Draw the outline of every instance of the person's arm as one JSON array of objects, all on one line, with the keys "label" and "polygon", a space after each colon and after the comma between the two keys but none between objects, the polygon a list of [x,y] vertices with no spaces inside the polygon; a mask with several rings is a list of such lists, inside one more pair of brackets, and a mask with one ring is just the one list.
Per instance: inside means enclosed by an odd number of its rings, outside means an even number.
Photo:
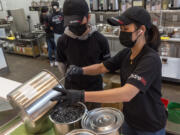
[{"label": "person's arm", "polygon": [[125,49],[121,51],[118,54],[111,58],[103,62],[103,63],[91,65],[91,66],[84,67],[80,67],[73,65],[70,66],[67,70],[67,74],[70,75],[96,75],[105,73],[110,71],[114,71],[120,68],[122,62],[125,55],[128,53],[129,49]]},{"label": "person's arm", "polygon": [[58,62],[58,69],[62,77],[65,75],[66,67],[66,65],[64,63],[60,62]]},{"label": "person's arm", "polygon": [[65,48],[64,47],[65,43],[62,41],[64,41],[64,37],[63,36],[59,38],[57,46],[56,59],[58,63],[58,69],[60,72],[61,76],[64,76],[65,75],[66,67],[67,69],[66,64],[67,60],[65,52]]},{"label": "person's arm", "polygon": [[115,103],[124,102],[128,102],[134,98],[139,92],[139,89],[134,86],[130,84],[126,84],[125,86],[118,88],[111,89],[103,91],[86,92],[85,93],[85,102],[89,102],[104,103]]},{"label": "person's arm", "polygon": [[99,63],[101,64],[96,64],[89,66],[81,68],[83,69],[83,75],[96,75],[106,73],[110,71],[105,67],[103,63]]},{"label": "person's arm", "polygon": [[52,19],[52,15],[49,15],[48,21],[49,23],[50,30],[53,31],[54,30],[53,25]]}]

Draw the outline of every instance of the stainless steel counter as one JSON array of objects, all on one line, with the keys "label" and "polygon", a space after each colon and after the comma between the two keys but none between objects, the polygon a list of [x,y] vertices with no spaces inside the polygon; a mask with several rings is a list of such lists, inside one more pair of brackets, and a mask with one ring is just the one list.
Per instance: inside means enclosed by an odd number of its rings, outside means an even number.
[{"label": "stainless steel counter", "polygon": [[[167,40],[162,40],[162,42],[180,42],[180,38],[171,38]],[[179,43],[179,45],[180,45],[180,44]]]},{"label": "stainless steel counter", "polygon": [[180,83],[180,58],[165,57],[161,57],[161,59],[167,59],[167,62],[163,63],[165,62],[162,62],[162,79],[168,81]]}]

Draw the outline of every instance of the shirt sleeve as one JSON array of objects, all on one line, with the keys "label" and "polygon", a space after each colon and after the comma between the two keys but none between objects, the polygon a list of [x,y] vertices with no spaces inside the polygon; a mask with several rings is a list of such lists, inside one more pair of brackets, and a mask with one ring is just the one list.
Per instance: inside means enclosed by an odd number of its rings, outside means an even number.
[{"label": "shirt sleeve", "polygon": [[125,56],[129,53],[129,49],[127,48],[125,49],[124,49],[118,53],[113,57],[103,62],[104,66],[110,71],[115,71],[119,69],[120,69],[122,62]]},{"label": "shirt sleeve", "polygon": [[63,37],[65,36],[63,36],[59,38],[57,45],[57,51],[56,58],[58,62],[66,63],[67,59],[65,54],[65,50],[64,46],[65,44],[63,42]]},{"label": "shirt sleeve", "polygon": [[48,18],[49,22],[50,27],[53,27],[52,17],[52,13],[50,16],[49,14],[49,20]]},{"label": "shirt sleeve", "polygon": [[158,75],[158,72],[161,72],[161,62],[155,57],[159,57],[158,56],[154,57],[150,56],[145,56],[138,64],[134,71],[129,77],[126,83],[132,84],[132,85],[136,87],[143,93],[145,93],[147,90],[155,80],[157,75]]},{"label": "shirt sleeve", "polygon": [[99,33],[97,37],[98,40],[100,44],[101,49],[101,53],[100,60],[103,61],[109,59],[111,56],[110,52],[109,45],[107,38],[100,33]]}]

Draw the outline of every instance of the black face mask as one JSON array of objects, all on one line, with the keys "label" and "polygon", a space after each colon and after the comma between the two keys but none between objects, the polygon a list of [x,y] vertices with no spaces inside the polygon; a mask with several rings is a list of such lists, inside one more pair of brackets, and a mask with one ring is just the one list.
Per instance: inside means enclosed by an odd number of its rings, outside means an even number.
[{"label": "black face mask", "polygon": [[136,43],[136,42],[139,37],[139,35],[135,41],[132,41],[132,36],[133,32],[122,32],[121,30],[119,38],[121,44],[125,46],[125,47],[132,48],[133,48]]},{"label": "black face mask", "polygon": [[73,33],[78,36],[81,36],[87,29],[87,24],[79,24],[81,25],[73,26],[69,26],[69,30]]}]

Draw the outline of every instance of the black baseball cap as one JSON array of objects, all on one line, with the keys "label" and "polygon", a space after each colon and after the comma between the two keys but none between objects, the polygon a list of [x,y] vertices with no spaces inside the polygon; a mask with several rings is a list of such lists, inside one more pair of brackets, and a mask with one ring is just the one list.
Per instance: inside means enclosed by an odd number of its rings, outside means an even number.
[{"label": "black baseball cap", "polygon": [[55,1],[52,1],[51,4],[52,7],[56,6],[59,7],[59,2]]},{"label": "black baseball cap", "polygon": [[70,25],[75,25],[81,23],[84,16],[88,16],[89,10],[89,8],[87,2],[84,0],[65,0],[63,7],[64,20],[64,24],[65,26]]},{"label": "black baseball cap", "polygon": [[42,14],[43,13],[48,12],[48,7],[47,6],[43,6],[41,9]]},{"label": "black baseball cap", "polygon": [[108,18],[107,21],[110,25],[115,26],[127,25],[135,22],[141,24],[141,25],[145,25],[147,29],[150,29],[152,26],[151,17],[150,15],[144,8],[140,7],[132,7],[128,9],[120,16]]}]

